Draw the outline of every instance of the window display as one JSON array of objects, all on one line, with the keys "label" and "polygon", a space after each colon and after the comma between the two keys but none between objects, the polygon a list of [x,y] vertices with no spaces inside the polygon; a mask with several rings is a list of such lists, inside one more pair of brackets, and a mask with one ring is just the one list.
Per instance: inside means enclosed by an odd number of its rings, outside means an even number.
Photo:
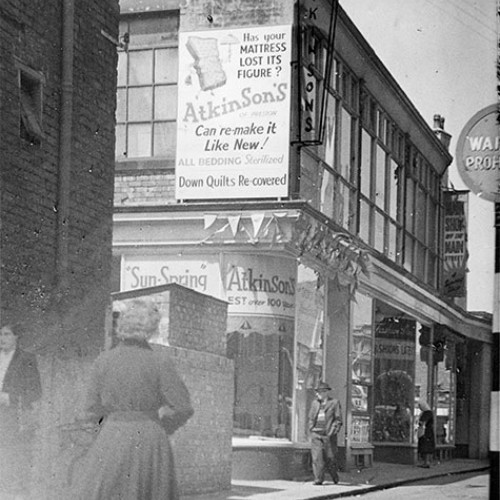
[{"label": "window display", "polygon": [[399,316],[385,316],[377,318],[375,334],[374,396],[374,414],[373,435],[374,441],[381,442],[394,442],[409,443],[413,441],[413,424],[414,392],[416,321],[403,318]]},{"label": "window display", "polygon": [[371,443],[371,415],[370,398],[372,390],[373,351],[372,347],[373,341],[373,299],[358,292],[352,307],[352,322],[353,326],[351,348],[351,408],[352,416],[350,434],[352,444]]},{"label": "window display", "polygon": [[297,310],[296,330],[297,352],[297,375],[296,398],[297,438],[299,442],[308,442],[307,415],[307,410],[310,406],[314,395],[313,389],[321,379],[323,367],[324,311],[325,307],[325,285],[313,269],[300,265],[298,269],[297,300],[296,304]]}]

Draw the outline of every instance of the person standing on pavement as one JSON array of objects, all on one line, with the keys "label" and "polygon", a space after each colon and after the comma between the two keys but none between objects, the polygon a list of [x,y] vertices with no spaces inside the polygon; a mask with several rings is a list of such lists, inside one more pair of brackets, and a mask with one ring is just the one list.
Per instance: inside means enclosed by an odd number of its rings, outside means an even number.
[{"label": "person standing on pavement", "polygon": [[434,415],[428,403],[424,400],[420,399],[418,404],[421,411],[419,418],[417,436],[418,434],[418,455],[421,460],[420,467],[429,468],[431,464],[431,461],[435,454],[436,445],[435,447],[434,424]]},{"label": "person standing on pavement", "polygon": [[330,474],[334,483],[337,484],[339,480],[337,462],[337,435],[343,424],[341,410],[341,406],[338,400],[331,397],[330,393],[331,388],[326,382],[320,382],[315,390],[316,397],[311,406],[309,414],[309,423],[308,427],[311,435],[311,453],[314,481],[314,485],[321,485],[324,481],[326,471]]},{"label": "person standing on pavement", "polygon": [[92,369],[87,395],[83,420],[92,422],[102,427],[83,461],[81,471],[76,480],[71,498],[81,500],[177,500],[179,495],[173,458],[169,437],[193,415],[189,393],[169,357],[163,352],[153,350],[146,340],[157,332],[161,316],[153,303],[140,299],[132,300],[118,319],[118,336],[121,341],[116,347],[99,355]]},{"label": "person standing on pavement", "polygon": [[36,417],[34,403],[41,398],[41,383],[35,355],[21,349],[19,345],[20,334],[16,325],[6,324],[0,330],[0,496],[5,493],[9,493],[20,498],[28,483],[29,470],[31,461],[31,450],[35,431],[34,424]]}]

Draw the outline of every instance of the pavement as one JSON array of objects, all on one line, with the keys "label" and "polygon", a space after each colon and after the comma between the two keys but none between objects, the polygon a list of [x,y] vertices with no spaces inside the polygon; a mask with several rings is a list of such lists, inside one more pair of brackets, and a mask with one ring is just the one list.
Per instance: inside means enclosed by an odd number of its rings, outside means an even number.
[{"label": "pavement", "polygon": [[339,472],[340,482],[336,485],[329,480],[320,486],[313,485],[311,480],[304,481],[272,480],[234,480],[231,485],[231,489],[220,492],[181,496],[181,500],[327,500],[360,495],[372,491],[390,488],[433,478],[471,473],[484,473],[490,469],[488,460],[455,459],[434,464],[427,469],[411,465],[381,463],[375,462],[371,468],[353,469],[347,472]]}]

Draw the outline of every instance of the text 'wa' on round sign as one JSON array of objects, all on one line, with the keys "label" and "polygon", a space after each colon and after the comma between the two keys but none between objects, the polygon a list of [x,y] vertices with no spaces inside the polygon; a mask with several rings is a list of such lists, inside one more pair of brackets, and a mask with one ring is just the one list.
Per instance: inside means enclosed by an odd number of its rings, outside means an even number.
[{"label": "text 'wa' on round sign", "polygon": [[500,126],[498,121],[500,110],[499,105],[493,104],[476,113],[467,123],[461,133],[457,144],[456,159],[458,171],[463,181],[470,190],[483,199],[494,202],[500,202]]}]

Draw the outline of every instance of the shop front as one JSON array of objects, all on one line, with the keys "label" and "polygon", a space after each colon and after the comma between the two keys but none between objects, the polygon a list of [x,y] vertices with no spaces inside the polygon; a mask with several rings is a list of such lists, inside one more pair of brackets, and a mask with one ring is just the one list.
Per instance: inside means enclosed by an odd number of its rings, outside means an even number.
[{"label": "shop front", "polygon": [[[483,360],[488,356],[488,323],[482,319],[469,317],[446,305],[414,284],[409,286],[400,275],[387,269],[348,238],[314,218],[303,206],[281,204],[282,210],[242,211],[237,214],[196,212],[181,215],[125,213],[115,214],[115,251],[120,263],[120,289],[124,291],[171,283],[177,283],[228,302],[227,355],[235,365],[233,421],[233,478],[298,478],[307,473],[309,456],[307,416],[317,383],[323,379],[331,385],[343,408],[344,426],[338,438],[340,464],[343,468],[371,466],[374,460],[416,463],[418,400],[426,399],[436,416],[436,440],[440,457],[453,456],[459,443],[464,455],[476,437],[464,435],[471,418],[478,418],[488,390],[477,405],[465,399],[480,382],[474,381],[473,356]],[[475,454],[485,453],[478,445]],[[190,231],[176,230],[187,225]],[[140,233],[141,241],[132,238]]]}]

